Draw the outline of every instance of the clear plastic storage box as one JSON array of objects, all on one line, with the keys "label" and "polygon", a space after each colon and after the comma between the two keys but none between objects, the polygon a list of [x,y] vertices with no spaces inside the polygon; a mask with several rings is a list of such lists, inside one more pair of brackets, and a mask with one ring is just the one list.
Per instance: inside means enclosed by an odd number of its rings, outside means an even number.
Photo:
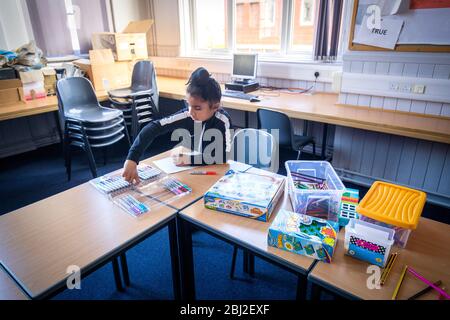
[{"label": "clear plastic storage box", "polygon": [[341,201],[343,193],[346,189],[342,182],[329,162],[325,161],[286,161],[285,166],[287,171],[289,195],[295,212],[331,221],[338,221]]}]

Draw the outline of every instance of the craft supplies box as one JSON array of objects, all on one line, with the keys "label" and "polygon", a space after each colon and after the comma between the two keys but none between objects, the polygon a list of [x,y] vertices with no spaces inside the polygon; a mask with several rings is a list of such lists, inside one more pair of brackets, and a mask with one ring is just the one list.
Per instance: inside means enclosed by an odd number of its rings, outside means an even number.
[{"label": "craft supplies box", "polygon": [[330,263],[337,241],[337,235],[339,228],[338,223],[316,218],[306,215],[299,214],[295,212],[284,210],[280,210],[274,220],[269,229],[268,236],[268,244],[274,247],[306,256],[326,262]]},{"label": "craft supplies box", "polygon": [[355,219],[350,219],[349,223],[345,228],[345,253],[358,259],[366,261],[372,264],[384,267],[390,252],[391,248],[394,243],[394,230],[373,224],[368,222]]},{"label": "craft supplies box", "polygon": [[[331,221],[338,222],[342,195],[346,189],[342,182],[329,162],[323,161],[286,161],[285,166],[287,171],[288,181],[288,189],[290,198],[295,212]],[[300,174],[307,179],[323,179],[324,183],[327,186],[327,190],[317,189],[301,189],[298,187]]]},{"label": "craft supplies box", "polygon": [[230,170],[227,174],[218,181],[205,193],[204,200],[205,207],[209,209],[230,213],[247,217],[262,221],[269,221],[272,212],[283,192],[285,177],[275,174],[266,172],[258,174],[254,172],[250,173],[237,172]]},{"label": "craft supplies box", "polygon": [[361,220],[365,221],[395,230],[394,240],[396,245],[405,248],[412,230],[416,229],[426,201],[426,194],[421,191],[397,185],[379,181],[374,182],[369,190],[359,204],[356,209],[360,216]]}]

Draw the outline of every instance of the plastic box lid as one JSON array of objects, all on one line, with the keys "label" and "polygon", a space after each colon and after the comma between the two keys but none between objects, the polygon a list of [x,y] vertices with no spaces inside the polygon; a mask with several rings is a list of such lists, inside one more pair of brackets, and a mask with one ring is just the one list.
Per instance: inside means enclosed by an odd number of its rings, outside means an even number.
[{"label": "plastic box lid", "polygon": [[416,229],[420,217],[426,200],[426,194],[421,191],[397,185],[379,181],[375,181],[356,209],[357,212],[372,219],[407,229]]}]

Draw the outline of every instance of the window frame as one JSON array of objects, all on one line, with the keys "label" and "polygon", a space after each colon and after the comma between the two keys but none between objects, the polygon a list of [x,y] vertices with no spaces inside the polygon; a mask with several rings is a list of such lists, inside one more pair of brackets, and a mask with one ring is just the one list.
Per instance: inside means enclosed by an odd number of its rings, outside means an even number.
[{"label": "window frame", "polygon": [[[181,52],[182,56],[191,57],[225,58],[229,58],[236,49],[236,28],[234,24],[236,23],[236,0],[227,0],[228,20],[226,21],[228,37],[225,49],[207,50],[198,48],[195,30],[195,8],[196,0],[179,0],[181,34],[182,40],[181,44],[182,48]],[[282,3],[281,39],[280,50],[276,53],[264,53],[258,52],[260,61],[289,61],[314,62],[313,57],[313,50],[304,51],[294,49],[292,42],[294,31],[295,0],[283,0]],[[185,27],[189,23],[189,28]],[[343,33],[341,29],[341,37]]]}]

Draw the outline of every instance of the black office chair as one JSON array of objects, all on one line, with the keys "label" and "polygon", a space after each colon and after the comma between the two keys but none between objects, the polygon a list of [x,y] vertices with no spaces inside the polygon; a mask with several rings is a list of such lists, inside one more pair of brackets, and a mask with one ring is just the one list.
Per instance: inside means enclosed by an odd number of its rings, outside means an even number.
[{"label": "black office chair", "polygon": [[91,172],[94,178],[97,177],[97,173],[95,161],[92,148],[104,148],[125,139],[130,146],[130,140],[126,129],[122,112],[118,110],[114,110],[100,106],[91,83],[88,79],[80,77],[64,78],[57,82],[57,95],[58,99],[59,115],[61,126],[64,130],[63,143],[66,169],[69,181],[71,178],[71,147],[74,146],[83,149],[87,155]]},{"label": "black office chair", "polygon": [[306,145],[312,144],[314,157],[316,152],[314,138],[309,136],[295,135],[291,125],[291,122],[289,118],[286,114],[280,112],[264,109],[257,109],[258,125],[259,129],[265,129],[269,132],[274,129],[279,129],[279,147],[291,148],[299,153],[297,155],[297,160],[300,159],[301,153],[303,149]]},{"label": "black office chair", "polygon": [[159,112],[159,93],[156,80],[156,71],[151,61],[138,61],[133,68],[132,81],[131,87],[122,89],[113,90],[108,92],[111,107],[123,111],[125,120],[132,140],[133,142],[142,127],[155,118]]},{"label": "black office chair", "polygon": [[[278,164],[277,149],[275,138],[268,132],[251,128],[247,129],[242,129],[236,132],[233,138],[231,154],[230,158],[233,160],[248,164],[260,169],[263,169],[273,171],[273,167]],[[245,272],[253,276],[254,274],[254,256],[245,249],[243,249],[243,268]],[[235,245],[233,249],[232,261],[230,273],[230,278],[233,279],[235,270],[236,260],[238,250],[238,246]],[[265,154],[261,154],[262,150],[266,151]]]}]

